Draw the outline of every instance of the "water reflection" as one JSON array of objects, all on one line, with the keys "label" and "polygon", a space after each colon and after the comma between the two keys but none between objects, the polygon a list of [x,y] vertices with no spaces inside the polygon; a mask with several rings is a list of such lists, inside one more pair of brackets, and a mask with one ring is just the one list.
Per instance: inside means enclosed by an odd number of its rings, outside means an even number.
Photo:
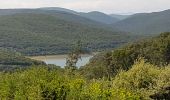
[{"label": "water reflection", "polygon": [[[30,57],[33,59],[34,59],[38,60],[43,61],[47,64],[52,64],[63,67],[66,65],[66,55],[60,55],[58,56],[41,56],[37,57],[39,56],[35,57]],[[93,56],[91,55],[86,55],[82,56],[82,58],[80,59],[79,60],[76,66],[78,67],[86,65]]]}]

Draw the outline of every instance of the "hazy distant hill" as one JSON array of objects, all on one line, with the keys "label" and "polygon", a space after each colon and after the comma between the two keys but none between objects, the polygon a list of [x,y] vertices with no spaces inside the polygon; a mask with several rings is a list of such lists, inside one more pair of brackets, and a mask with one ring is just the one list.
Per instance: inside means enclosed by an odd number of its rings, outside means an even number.
[{"label": "hazy distant hill", "polygon": [[79,12],[77,12],[69,9],[58,7],[42,7],[44,8],[40,8],[38,9],[45,10],[53,10],[66,12],[75,14]]},{"label": "hazy distant hill", "polygon": [[132,15],[122,15],[114,14],[110,14],[111,17],[116,18],[120,20],[123,20],[131,16]]},{"label": "hazy distant hill", "polygon": [[119,19],[115,18],[103,13],[95,11],[87,13],[80,13],[81,16],[88,18],[95,21],[107,24],[112,24],[119,21]]},{"label": "hazy distant hill", "polygon": [[[54,15],[59,18],[62,19],[69,21],[73,21],[79,23],[91,25],[100,25],[101,26],[104,25],[102,23],[99,23],[95,21],[79,16],[74,14],[62,11],[53,10],[49,10],[33,9],[0,9],[0,13],[1,17],[3,15],[12,15],[16,14],[29,13],[41,14],[45,14]],[[101,25],[99,24],[102,24],[102,25]]]},{"label": "hazy distant hill", "polygon": [[170,31],[170,10],[165,10],[165,11],[149,13],[145,13],[137,14],[133,15],[126,19],[118,22],[112,25],[114,26],[112,27],[116,27],[122,30],[131,32],[136,33],[146,34],[151,33],[149,34],[154,33],[166,32]]},{"label": "hazy distant hill", "polygon": [[0,9],[0,16],[5,15],[11,15],[19,13],[29,12],[27,11],[31,12],[33,10],[27,9]]},{"label": "hazy distant hill", "polygon": [[91,20],[105,24],[112,24],[120,20],[118,19],[120,18],[114,18],[112,15],[112,17],[109,15],[102,13],[103,12],[94,11],[87,13],[82,12],[78,12],[64,8],[56,7],[45,7],[43,8],[39,8],[42,10],[48,10],[53,11],[51,10],[56,11],[64,11],[65,12],[74,14],[79,15],[83,17],[87,18]]},{"label": "hazy distant hill", "polygon": [[126,42],[131,38],[127,35],[117,31],[108,30],[97,26],[96,27],[92,20],[91,22],[93,23],[87,22],[88,20],[78,16],[72,14],[64,13],[41,13],[37,13],[31,12],[33,13],[21,13],[17,14],[0,16],[0,47],[2,47],[16,50],[22,53],[30,55],[41,54],[52,54],[65,53],[69,50],[70,46],[78,40],[82,40],[82,42],[90,48],[92,49],[114,47]]}]

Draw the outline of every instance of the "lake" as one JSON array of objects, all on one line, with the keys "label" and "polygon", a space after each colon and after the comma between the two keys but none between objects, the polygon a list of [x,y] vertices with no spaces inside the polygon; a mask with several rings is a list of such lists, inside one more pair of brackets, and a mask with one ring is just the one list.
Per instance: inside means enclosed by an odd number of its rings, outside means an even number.
[{"label": "lake", "polygon": [[[62,68],[65,66],[66,66],[66,59],[67,55],[54,55],[50,56],[38,56],[30,57],[31,59],[40,60],[38,61],[43,61],[47,64],[53,64],[59,66],[63,67]],[[86,65],[93,56],[94,55],[82,55],[82,56],[81,60],[80,58],[76,66],[79,67]]]}]

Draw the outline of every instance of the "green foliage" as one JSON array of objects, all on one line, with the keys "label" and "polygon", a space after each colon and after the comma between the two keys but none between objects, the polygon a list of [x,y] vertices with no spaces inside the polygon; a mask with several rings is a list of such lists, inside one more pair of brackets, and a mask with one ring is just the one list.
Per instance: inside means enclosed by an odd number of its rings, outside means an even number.
[{"label": "green foliage", "polygon": [[[147,61],[154,65],[160,66],[169,64],[170,62],[170,34],[168,31],[167,33],[163,33],[159,36],[151,39],[138,42],[119,48],[110,52],[105,52],[101,54],[97,55],[91,60],[89,64],[84,67],[81,68],[82,72],[82,74],[88,77],[89,78],[102,78],[103,76],[107,77],[108,73],[113,76],[117,74],[120,70],[127,70],[131,68],[131,67],[134,63],[134,61],[140,57],[144,57]],[[95,74],[96,73],[98,74]]]},{"label": "green foliage", "polygon": [[168,93],[163,89],[170,86],[170,66],[163,67],[161,68],[145,62],[143,59],[141,59],[135,63],[130,70],[126,71],[122,71],[118,74],[110,81],[104,79],[100,79],[96,80],[97,79],[88,80],[81,76],[78,71],[72,72],[72,74],[68,74],[66,70],[62,70],[58,68],[54,69],[50,69],[46,66],[31,66],[33,67],[23,71],[18,71],[11,73],[0,73],[0,99],[10,99],[19,100],[17,99],[26,100],[44,99],[57,100],[64,100],[62,99],[69,100],[131,100],[152,99],[149,97],[157,93]]},{"label": "green foliage", "polygon": [[[0,99],[25,100],[45,99],[48,100],[77,100],[136,100],[145,99],[158,98],[165,99],[169,96],[167,88],[170,86],[170,66],[168,65],[163,67],[159,65],[159,67],[149,63],[142,59],[138,59],[135,63],[128,71],[123,70],[119,72],[117,72],[118,74],[110,80],[104,78],[98,79],[89,79],[85,78],[88,76],[82,76],[82,68],[80,72],[80,70],[75,70],[71,72],[67,70],[62,69],[53,65],[43,66],[34,65],[24,70],[19,70],[8,73],[9,72],[0,72]],[[104,71],[108,72],[110,68],[101,69],[105,67],[99,66],[102,68],[96,71],[92,72],[94,76],[97,75],[102,75],[102,70],[106,77],[109,73],[104,73]],[[16,61],[22,60],[23,63],[25,60],[19,58],[22,57],[20,54],[16,54],[8,51],[5,52],[10,55],[3,57],[7,57],[12,55],[14,55],[10,57],[18,58],[19,59]],[[109,60],[108,56],[113,53],[107,53],[107,56],[105,56],[105,64],[112,64]],[[99,71],[101,73],[95,73]],[[23,64],[19,66],[24,66]],[[104,77],[103,75],[99,77]],[[2,53],[0,54],[4,54],[6,53]]]},{"label": "green foliage", "polygon": [[160,68],[149,63],[144,63],[146,62],[142,59],[141,59],[133,65],[131,69],[127,71],[123,71],[118,74],[114,79],[113,84],[117,89],[121,88],[125,88],[130,91],[132,91],[138,94],[140,94],[143,99],[149,99],[149,96],[159,91],[165,92],[163,89],[170,86],[170,74],[169,76],[170,70],[170,66],[168,66]]},{"label": "green foliage", "polygon": [[99,100],[107,100],[105,99],[112,100],[114,99],[119,100],[127,100],[131,99],[135,100],[139,100],[139,96],[135,94],[124,89],[116,89],[112,87],[109,87],[109,82],[102,80],[85,80],[84,78],[77,74],[72,76],[72,77],[68,76],[65,72],[62,72],[58,70],[49,70],[45,67],[38,67],[34,68],[28,69],[27,70],[19,72],[15,72],[11,74],[7,73],[0,73],[0,79],[1,77],[0,84],[0,98],[3,99],[10,99],[19,100],[17,99],[25,100],[46,99],[55,100],[59,99],[60,100]]},{"label": "green foliage", "polygon": [[77,42],[73,47],[69,54],[67,55],[66,62],[66,67],[64,68],[71,70],[72,70],[76,69],[76,65],[79,59],[81,59],[81,54],[83,54],[82,46],[82,42],[80,40],[78,41]]}]

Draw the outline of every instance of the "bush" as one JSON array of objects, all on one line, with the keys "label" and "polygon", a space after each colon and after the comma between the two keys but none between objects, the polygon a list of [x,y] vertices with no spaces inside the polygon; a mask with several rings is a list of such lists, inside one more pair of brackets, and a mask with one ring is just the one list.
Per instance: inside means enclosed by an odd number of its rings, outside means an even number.
[{"label": "bush", "polygon": [[85,80],[83,77],[76,74],[71,76],[68,76],[66,72],[62,72],[59,70],[52,70],[45,67],[38,67],[34,68],[28,69],[24,71],[11,73],[12,74],[6,73],[1,73],[0,76],[1,80],[0,81],[0,99],[27,100],[43,99],[48,100],[87,100],[107,100],[105,99],[111,100],[115,99],[116,100],[127,100],[131,99],[138,100],[139,96],[125,89],[117,89],[113,88],[110,84],[110,82],[103,80]]},{"label": "bush", "polygon": [[119,89],[120,88],[124,88],[130,91],[134,92],[138,94],[142,97],[146,99],[149,99],[149,96],[155,93],[156,92],[163,90],[166,87],[170,86],[170,74],[169,76],[170,70],[170,66],[160,68],[149,63],[147,63],[142,59],[141,59],[133,65],[131,69],[127,71],[123,71],[118,74],[115,78],[113,82],[113,86]]}]

